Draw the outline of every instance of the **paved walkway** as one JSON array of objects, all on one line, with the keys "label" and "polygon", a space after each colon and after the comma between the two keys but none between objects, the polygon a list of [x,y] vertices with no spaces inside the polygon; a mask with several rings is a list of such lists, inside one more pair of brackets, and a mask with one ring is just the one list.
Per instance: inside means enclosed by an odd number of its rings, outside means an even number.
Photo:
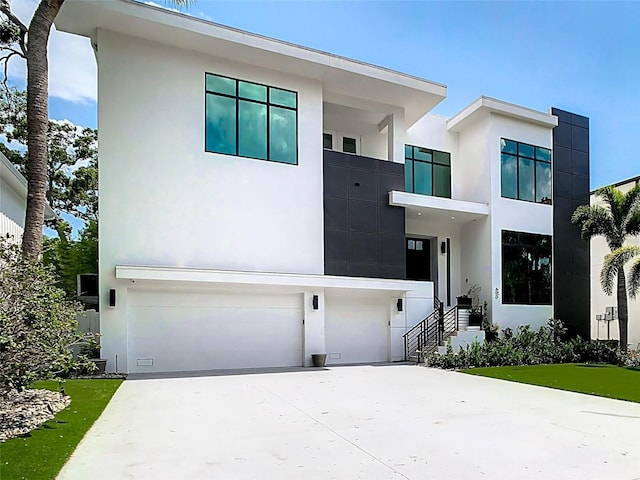
[{"label": "paved walkway", "polygon": [[568,479],[628,480],[640,478],[640,405],[409,365],[385,365],[308,369],[286,372],[165,379],[126,380],[60,474],[61,480],[168,479],[420,479]]}]

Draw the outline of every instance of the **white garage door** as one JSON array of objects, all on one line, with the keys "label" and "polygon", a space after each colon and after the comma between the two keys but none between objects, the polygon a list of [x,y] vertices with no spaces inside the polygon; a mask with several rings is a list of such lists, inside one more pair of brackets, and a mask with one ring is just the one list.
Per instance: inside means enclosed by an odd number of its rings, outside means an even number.
[{"label": "white garage door", "polygon": [[381,362],[389,360],[389,328],[388,323],[390,315],[389,299],[382,298],[325,296],[325,335],[328,357],[327,364]]},{"label": "white garage door", "polygon": [[302,366],[302,336],[303,304],[302,295],[240,295],[203,292],[197,293],[174,290],[138,290],[130,289],[128,293],[128,363],[130,372],[157,372],[266,367]]}]

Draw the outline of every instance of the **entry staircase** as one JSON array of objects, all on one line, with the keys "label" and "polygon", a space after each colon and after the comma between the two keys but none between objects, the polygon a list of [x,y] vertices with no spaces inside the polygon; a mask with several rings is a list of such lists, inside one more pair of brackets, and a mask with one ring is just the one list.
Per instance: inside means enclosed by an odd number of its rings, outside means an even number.
[{"label": "entry staircase", "polygon": [[460,328],[460,311],[463,309],[457,304],[445,312],[443,303],[436,297],[434,297],[434,308],[433,312],[407,332],[404,336],[405,360],[414,361],[418,362],[421,355],[427,355],[438,350],[441,347],[452,337],[456,336]]}]

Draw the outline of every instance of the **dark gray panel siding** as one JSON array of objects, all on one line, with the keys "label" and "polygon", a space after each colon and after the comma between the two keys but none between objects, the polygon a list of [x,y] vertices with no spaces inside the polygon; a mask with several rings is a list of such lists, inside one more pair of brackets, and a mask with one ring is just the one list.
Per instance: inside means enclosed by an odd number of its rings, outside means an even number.
[{"label": "dark gray panel siding", "polygon": [[555,317],[561,319],[566,325],[571,336],[579,335],[585,338],[590,338],[590,264],[589,260],[590,248],[589,243],[580,238],[579,230],[570,221],[571,215],[577,206],[589,203],[589,118],[553,108],[551,112],[559,118],[559,125],[553,130],[553,194],[554,222],[553,253],[554,305]]},{"label": "dark gray panel siding", "polygon": [[391,190],[404,190],[404,166],[400,164],[325,150],[324,155],[324,227],[325,275],[406,279],[405,252],[405,215],[404,208],[388,206],[388,194]]}]

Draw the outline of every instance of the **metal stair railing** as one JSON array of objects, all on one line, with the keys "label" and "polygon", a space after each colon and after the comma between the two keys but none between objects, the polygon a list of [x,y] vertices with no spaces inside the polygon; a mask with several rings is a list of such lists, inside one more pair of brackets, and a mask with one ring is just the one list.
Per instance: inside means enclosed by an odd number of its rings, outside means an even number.
[{"label": "metal stair railing", "polygon": [[444,305],[436,296],[434,299],[434,311],[425,318],[406,333],[404,334],[405,360],[409,360],[413,356],[418,356],[421,354],[428,354],[434,351],[453,335],[458,331],[459,324],[458,309],[457,305],[444,312]]}]

